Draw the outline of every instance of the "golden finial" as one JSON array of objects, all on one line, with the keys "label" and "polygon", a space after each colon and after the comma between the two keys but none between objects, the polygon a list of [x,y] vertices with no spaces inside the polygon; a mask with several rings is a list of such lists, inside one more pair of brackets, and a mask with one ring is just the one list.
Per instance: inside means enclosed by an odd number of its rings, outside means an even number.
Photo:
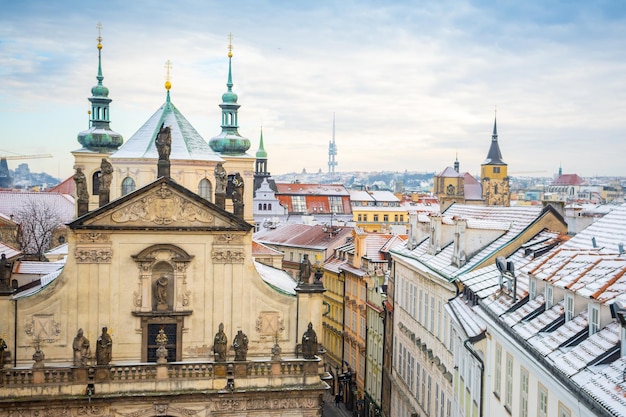
[{"label": "golden finial", "polygon": [[172,67],[172,64],[170,60],[167,60],[165,64],[166,73],[165,80],[166,78],[165,86],[166,90],[170,90],[171,86],[171,84],[170,79],[171,79],[170,75],[170,71]]},{"label": "golden finial", "polygon": [[103,49],[102,48],[101,40],[102,42],[101,32],[102,26],[100,22],[97,23],[96,27],[98,30],[98,39],[97,37],[98,43],[97,48],[99,49]]},{"label": "golden finial", "polygon": [[232,33],[229,33],[228,37],[229,41],[228,50],[228,57],[231,58],[232,58],[232,48],[233,50],[232,44],[232,40],[233,38]]}]

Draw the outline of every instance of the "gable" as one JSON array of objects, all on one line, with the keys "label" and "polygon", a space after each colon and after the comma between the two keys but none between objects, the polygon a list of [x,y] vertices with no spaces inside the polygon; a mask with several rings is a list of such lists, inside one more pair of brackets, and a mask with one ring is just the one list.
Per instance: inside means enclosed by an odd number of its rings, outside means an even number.
[{"label": "gable", "polygon": [[130,194],[108,204],[83,216],[70,224],[70,228],[119,229],[179,229],[249,231],[252,226],[230,213],[207,201],[190,191],[166,178],[160,179]]}]

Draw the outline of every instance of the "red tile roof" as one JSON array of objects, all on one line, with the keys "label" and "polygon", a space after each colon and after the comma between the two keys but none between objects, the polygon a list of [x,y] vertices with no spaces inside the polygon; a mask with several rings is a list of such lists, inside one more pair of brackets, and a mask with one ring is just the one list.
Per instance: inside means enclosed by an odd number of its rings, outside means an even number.
[{"label": "red tile roof", "polygon": [[585,181],[580,177],[576,174],[562,174],[553,181],[551,185],[581,185],[585,183]]},{"label": "red tile roof", "polygon": [[277,194],[296,195],[318,195],[341,196],[349,196],[348,192],[345,188],[343,184],[311,184],[289,183],[276,183],[277,190]]},{"label": "red tile roof", "polygon": [[298,247],[325,249],[339,242],[344,242],[347,238],[351,236],[352,229],[348,227],[333,227],[331,233],[331,228],[324,225],[287,224],[279,226],[275,229],[268,229],[262,230],[254,234],[254,240],[264,244],[280,245]]}]

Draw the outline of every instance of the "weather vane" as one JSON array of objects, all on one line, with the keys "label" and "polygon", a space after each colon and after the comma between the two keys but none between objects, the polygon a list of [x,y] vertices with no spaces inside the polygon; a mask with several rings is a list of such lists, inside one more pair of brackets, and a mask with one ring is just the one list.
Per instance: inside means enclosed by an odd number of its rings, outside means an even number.
[{"label": "weather vane", "polygon": [[229,33],[228,37],[229,41],[228,50],[228,57],[231,58],[232,58],[232,48],[233,50],[232,44],[232,40],[233,38],[232,33]]}]

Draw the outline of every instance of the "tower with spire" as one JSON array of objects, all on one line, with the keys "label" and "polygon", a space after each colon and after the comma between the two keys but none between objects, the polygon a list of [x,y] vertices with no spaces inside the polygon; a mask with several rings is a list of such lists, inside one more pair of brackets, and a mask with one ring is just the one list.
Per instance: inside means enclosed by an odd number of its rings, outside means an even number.
[{"label": "tower with spire", "polygon": [[255,169],[254,174],[254,193],[256,196],[256,191],[261,185],[264,179],[269,178],[270,174],[267,167],[267,153],[264,147],[263,132],[261,127],[259,147],[256,153]]},{"label": "tower with spire", "polygon": [[[238,172],[244,183],[243,208],[243,217],[245,221],[253,223],[253,212],[252,208],[253,202],[255,158],[246,153],[251,145],[250,140],[240,135],[238,121],[238,110],[240,106],[237,102],[238,98],[237,94],[233,91],[232,60],[233,55],[232,34],[229,34],[228,55],[228,69],[227,90],[222,96],[222,103],[218,106],[222,109],[221,126],[221,133],[209,140],[209,146],[225,161],[223,165],[229,176],[229,186],[227,190],[231,188],[232,179]],[[227,200],[227,209],[229,209],[228,205],[233,203]]]},{"label": "tower with spire", "polygon": [[332,139],[329,143],[328,158],[329,156],[328,165],[329,173],[335,173],[335,167],[339,164],[335,159],[337,153],[337,149],[335,141],[335,115],[333,112],[333,124]]},{"label": "tower with spire", "polygon": [[88,99],[91,104],[91,109],[88,113],[90,117],[88,129],[79,133],[77,139],[82,147],[72,152],[75,160],[75,168],[81,168],[85,175],[89,194],[89,210],[98,207],[99,200],[100,168],[103,158],[106,158],[118,149],[123,143],[123,136],[110,128],[110,104],[113,100],[108,97],[109,91],[107,87],[103,85],[102,58],[102,41],[101,32],[102,26],[99,22],[97,26],[98,32],[97,44],[98,54],[98,61],[97,84],[91,90],[92,96]]},{"label": "tower with spire", "polygon": [[495,115],[494,118],[494,124],[491,142],[488,154],[486,159],[481,165],[481,175],[482,197],[486,205],[491,205],[510,206],[510,190],[507,164],[503,161],[498,142],[497,123]]}]

